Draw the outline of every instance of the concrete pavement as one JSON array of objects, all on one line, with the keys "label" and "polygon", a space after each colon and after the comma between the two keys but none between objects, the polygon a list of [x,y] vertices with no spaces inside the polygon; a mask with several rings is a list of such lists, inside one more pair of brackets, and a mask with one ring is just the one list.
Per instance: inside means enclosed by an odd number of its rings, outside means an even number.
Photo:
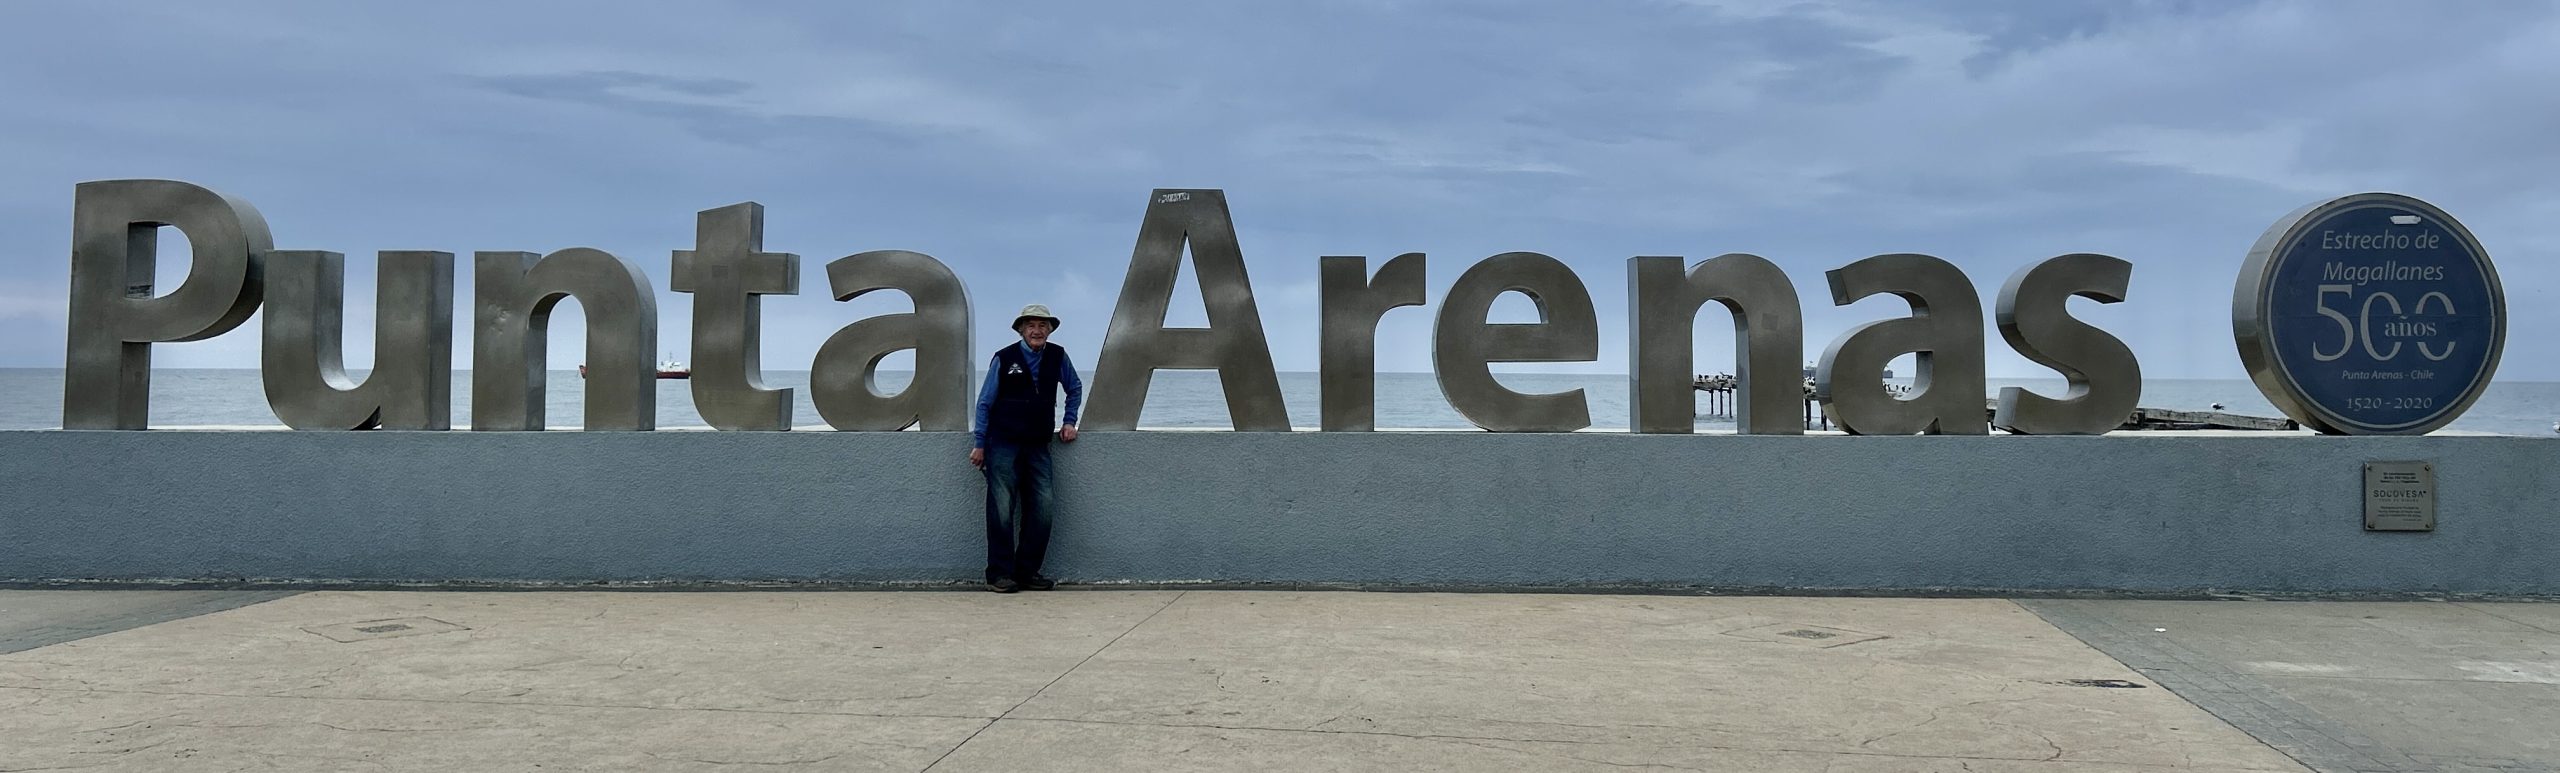
[{"label": "concrete pavement", "polygon": [[2560,604],[2176,602],[1228,591],[1066,591],[1003,596],[971,592],[335,592],[153,599],[154,591],[0,591],[0,642],[41,620],[60,635],[66,610],[157,609],[224,598],[252,605],[166,621],[127,615],[134,628],[0,654],[0,769],[181,770],[1730,770],[2037,771],[2560,770]]},{"label": "concrete pavement", "polygon": [[44,592],[0,591],[0,655],[267,601],[293,594],[285,591],[200,591],[78,592]]},{"label": "concrete pavement", "polygon": [[2022,603],[2062,628],[2293,757],[2322,770],[2385,771],[2560,771],[2560,603],[2294,603],[2036,600]]}]

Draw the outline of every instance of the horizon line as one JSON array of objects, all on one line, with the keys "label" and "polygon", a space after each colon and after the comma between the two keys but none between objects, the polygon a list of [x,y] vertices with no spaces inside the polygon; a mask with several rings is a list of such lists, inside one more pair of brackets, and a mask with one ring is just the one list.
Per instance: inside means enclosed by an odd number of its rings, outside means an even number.
[{"label": "horizon line", "polygon": [[[1624,372],[1498,372],[1494,375],[1618,377],[1622,378],[1631,375]],[[2245,373],[2231,376],[2209,377],[2173,377],[2144,375],[2143,381],[2209,380],[2214,381],[2251,381]],[[154,371],[260,371],[260,367],[215,367],[169,366],[155,367]],[[1986,374],[1985,379],[2008,380],[2064,380],[2060,374],[2046,374],[2030,376]],[[1436,371],[1401,371],[1377,370],[1377,375],[1436,375]],[[40,370],[63,371],[65,367],[0,366],[0,370]],[[2545,381],[2532,379],[2492,379],[2493,383],[2560,383],[2560,380]],[[809,373],[807,369],[762,369],[760,373]],[[1321,374],[1319,370],[1293,370],[1281,369],[1274,372],[1284,374]],[[1215,368],[1164,368],[1159,370],[1205,372]],[[575,373],[573,368],[545,369],[544,373]],[[880,373],[912,373],[912,369],[882,369]],[[369,373],[370,368],[346,368],[348,373]],[[460,374],[473,372],[468,368],[453,368],[452,373]],[[1899,375],[1895,380],[1909,380],[1909,375]],[[973,368],[971,373],[984,373],[983,368]],[[1728,373],[1701,374],[1696,375],[1732,375]]]}]

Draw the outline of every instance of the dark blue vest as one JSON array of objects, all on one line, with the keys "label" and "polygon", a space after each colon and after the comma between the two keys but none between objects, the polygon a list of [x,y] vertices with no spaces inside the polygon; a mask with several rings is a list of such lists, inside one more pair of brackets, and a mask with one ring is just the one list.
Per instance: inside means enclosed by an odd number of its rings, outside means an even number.
[{"label": "dark blue vest", "polygon": [[1022,344],[1017,343],[997,351],[996,393],[989,412],[987,434],[989,439],[1018,443],[1046,443],[1054,430],[1058,388],[1067,360],[1065,349],[1054,342],[1043,347],[1040,365],[1036,374],[1030,370]]}]

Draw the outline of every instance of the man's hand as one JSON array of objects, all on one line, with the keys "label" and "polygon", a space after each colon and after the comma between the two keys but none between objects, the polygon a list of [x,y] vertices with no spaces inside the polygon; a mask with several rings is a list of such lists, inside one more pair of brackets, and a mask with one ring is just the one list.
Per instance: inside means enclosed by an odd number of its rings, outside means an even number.
[{"label": "man's hand", "polygon": [[1072,442],[1078,437],[1078,432],[1075,425],[1070,424],[1063,425],[1059,431],[1059,439],[1064,442]]},{"label": "man's hand", "polygon": [[975,468],[983,469],[985,464],[985,449],[981,448],[973,448],[969,455],[969,463]]}]

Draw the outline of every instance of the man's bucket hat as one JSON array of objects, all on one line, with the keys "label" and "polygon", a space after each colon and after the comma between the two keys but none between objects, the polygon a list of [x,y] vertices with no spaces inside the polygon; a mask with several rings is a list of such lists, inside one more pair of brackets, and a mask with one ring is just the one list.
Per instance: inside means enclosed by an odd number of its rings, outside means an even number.
[{"label": "man's bucket hat", "polygon": [[1053,330],[1060,325],[1060,320],[1052,314],[1047,306],[1035,303],[1024,306],[1012,324],[1012,329],[1019,331],[1025,321],[1036,319],[1046,320],[1051,324]]}]

